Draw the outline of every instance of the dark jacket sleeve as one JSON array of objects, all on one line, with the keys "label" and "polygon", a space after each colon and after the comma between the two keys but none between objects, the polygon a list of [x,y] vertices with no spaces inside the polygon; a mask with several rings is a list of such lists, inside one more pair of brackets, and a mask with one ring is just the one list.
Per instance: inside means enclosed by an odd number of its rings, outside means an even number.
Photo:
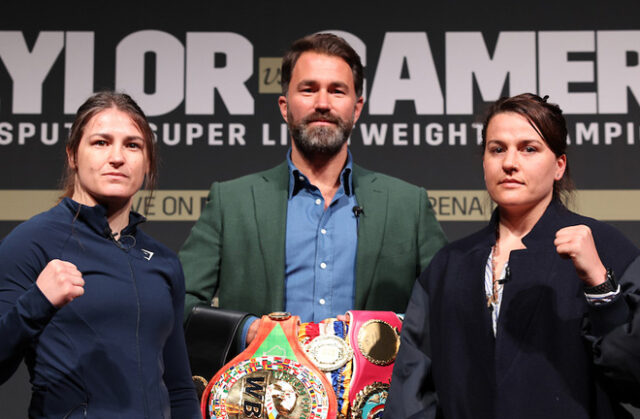
[{"label": "dark jacket sleeve", "polygon": [[592,306],[584,324],[584,336],[591,345],[594,363],[610,387],[613,395],[623,401],[639,406],[638,394],[640,394],[640,256],[631,263],[622,276],[618,279],[621,289],[620,295],[611,303],[600,306]]},{"label": "dark jacket sleeve", "polygon": [[422,284],[422,280],[429,275],[430,268],[425,271],[414,285],[402,328],[400,349],[394,365],[389,396],[385,406],[384,419],[432,419],[437,417],[437,398],[431,373],[430,343],[428,318],[429,302],[427,293]]},{"label": "dark jacket sleeve", "polygon": [[612,269],[617,276],[622,291],[613,302],[598,306],[589,306],[589,310],[583,324],[583,336],[591,347],[594,364],[603,384],[615,399],[640,405],[638,398],[640,389],[640,250],[616,229],[604,223],[598,223],[592,226],[592,230],[600,258],[605,266]]},{"label": "dark jacket sleeve", "polygon": [[184,304],[184,277],[178,261],[174,259],[176,274],[173,279],[172,297],[174,317],[174,325],[171,333],[165,344],[163,355],[165,365],[164,380],[169,392],[172,416],[174,418],[200,418],[199,404],[197,398],[189,367],[182,323],[182,316]]},{"label": "dark jacket sleeve", "polygon": [[32,240],[36,232],[31,228],[22,224],[0,244],[0,384],[8,380],[18,367],[31,343],[45,327],[57,311],[35,284],[36,279],[48,261],[48,258],[41,246],[37,246]]}]

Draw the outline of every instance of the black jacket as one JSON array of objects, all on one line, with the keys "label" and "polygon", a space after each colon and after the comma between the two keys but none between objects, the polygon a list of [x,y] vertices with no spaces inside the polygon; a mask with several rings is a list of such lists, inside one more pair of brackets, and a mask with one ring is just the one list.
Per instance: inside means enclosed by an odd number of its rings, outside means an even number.
[{"label": "black jacket", "polygon": [[606,224],[573,213],[554,200],[528,235],[522,239],[527,249],[511,251],[509,261],[511,280],[505,284],[497,332],[494,338],[484,290],[485,263],[495,240],[498,217],[496,212],[487,228],[442,248],[416,283],[403,326],[401,347],[394,369],[389,399],[385,409],[385,418],[507,419],[520,418],[617,418],[632,417],[620,405],[620,401],[637,402],[640,398],[640,335],[639,322],[640,276],[622,278],[622,295],[608,305],[598,308],[590,306],[584,297],[582,281],[578,278],[572,262],[559,256],[553,243],[556,231],[566,226],[584,224],[591,228],[601,260],[621,277],[640,252],[619,232]]}]

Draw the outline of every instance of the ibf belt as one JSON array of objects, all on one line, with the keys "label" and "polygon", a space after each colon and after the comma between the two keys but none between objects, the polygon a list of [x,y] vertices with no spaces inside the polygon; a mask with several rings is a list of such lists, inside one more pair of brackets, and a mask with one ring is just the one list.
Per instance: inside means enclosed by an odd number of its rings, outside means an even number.
[{"label": "ibf belt", "polygon": [[400,345],[400,340],[399,336],[402,324],[395,313],[379,311],[358,311],[354,310],[347,313],[350,317],[349,339],[354,352],[353,373],[350,394],[352,418],[372,419],[381,417],[386,400],[394,362]]},{"label": "ibf belt", "polygon": [[288,313],[273,313],[262,317],[257,335],[248,348],[237,356],[226,365],[212,378],[204,392],[201,403],[201,410],[204,418],[253,419],[332,419],[336,417],[336,399],[332,387],[322,372],[318,370],[308,358],[297,342],[299,318]]}]

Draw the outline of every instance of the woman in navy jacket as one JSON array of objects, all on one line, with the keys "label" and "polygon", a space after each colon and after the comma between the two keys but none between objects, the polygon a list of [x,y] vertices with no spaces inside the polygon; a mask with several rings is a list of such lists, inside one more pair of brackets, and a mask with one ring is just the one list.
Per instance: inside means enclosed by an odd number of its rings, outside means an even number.
[{"label": "woman in navy jacket", "polygon": [[632,418],[620,402],[638,403],[640,399],[640,280],[636,277],[617,280],[640,253],[621,233],[606,224],[572,213],[561,203],[561,195],[571,189],[565,150],[567,134],[566,124],[560,108],[535,95],[525,94],[497,101],[490,110],[483,129],[483,169],[488,192],[498,206],[487,228],[441,249],[415,285],[403,325],[401,347],[395,364],[384,418],[508,419],[519,418]]},{"label": "woman in navy jacket", "polygon": [[131,210],[133,196],[145,182],[152,187],[156,176],[156,159],[153,134],[142,111],[128,95],[102,91],[90,97],[78,110],[67,145],[67,169],[64,197],[57,206],[21,224],[2,241],[0,249],[0,383],[6,381],[24,358],[29,370],[33,392],[29,412],[32,418],[199,418],[199,409],[190,374],[181,324],[184,296],[184,280],[179,262],[171,251],[137,228],[145,218]]}]

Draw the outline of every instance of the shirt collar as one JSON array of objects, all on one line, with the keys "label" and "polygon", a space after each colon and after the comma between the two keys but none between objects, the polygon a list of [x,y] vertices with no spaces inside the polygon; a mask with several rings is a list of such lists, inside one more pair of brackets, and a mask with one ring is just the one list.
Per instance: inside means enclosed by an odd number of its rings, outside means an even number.
[{"label": "shirt collar", "polygon": [[[306,175],[299,171],[293,163],[291,159],[291,148],[287,153],[287,162],[289,170],[289,199],[296,195],[301,189],[308,188],[316,187],[310,183]],[[353,166],[351,153],[347,149],[347,161],[340,175],[340,182],[346,195],[349,196],[353,194],[352,173],[352,166]]]}]

